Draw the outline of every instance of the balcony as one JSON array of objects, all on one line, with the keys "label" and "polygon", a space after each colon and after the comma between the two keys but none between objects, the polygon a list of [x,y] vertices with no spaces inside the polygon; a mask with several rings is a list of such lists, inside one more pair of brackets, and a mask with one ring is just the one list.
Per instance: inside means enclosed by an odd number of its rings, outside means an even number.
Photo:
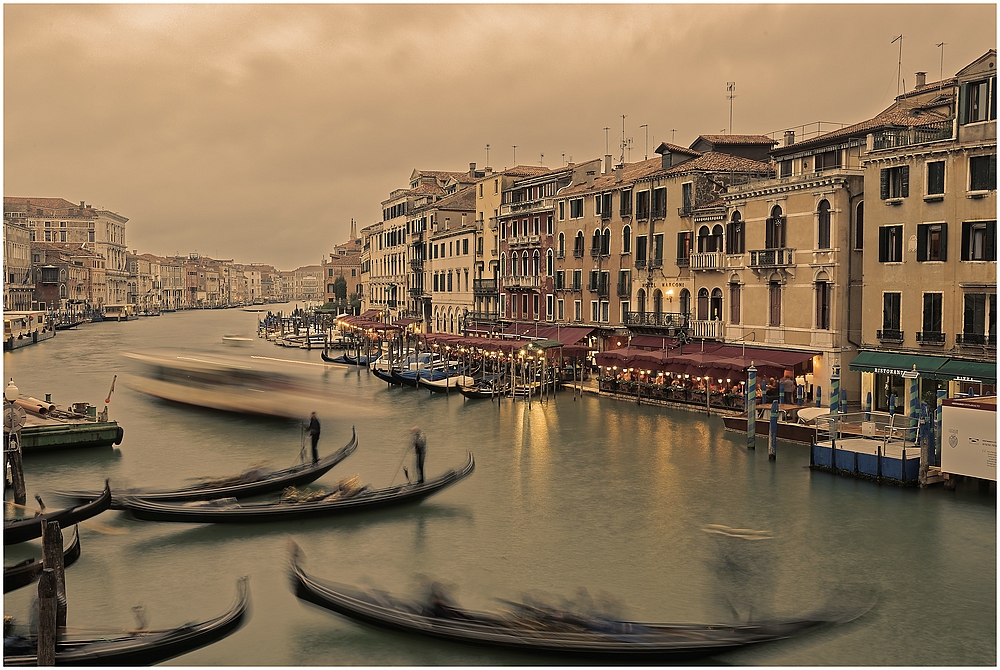
[{"label": "balcony", "polygon": [[750,268],[763,268],[786,267],[793,265],[794,249],[790,248],[777,248],[773,249],[755,250],[750,251]]},{"label": "balcony", "polygon": [[409,234],[411,244],[418,244],[422,242],[424,238],[424,230],[415,230]]},{"label": "balcony", "polygon": [[397,300],[395,299],[389,299],[385,301],[385,303],[388,308],[396,308],[397,306]]},{"label": "balcony", "polygon": [[993,338],[986,334],[964,333],[956,334],[956,344],[963,346],[973,346],[977,347],[988,346],[993,346],[995,343]]},{"label": "balcony", "polygon": [[413,298],[419,298],[425,295],[424,289],[421,287],[412,287],[408,289],[409,295]]},{"label": "balcony", "polygon": [[902,343],[904,339],[904,333],[902,330],[890,329],[884,329],[876,331],[876,336],[881,342],[898,343]]},{"label": "balcony", "polygon": [[606,283],[602,283],[595,286],[588,286],[588,291],[592,292],[597,294],[599,298],[605,298],[609,297],[609,287]]},{"label": "balcony", "polygon": [[499,312],[489,311],[470,311],[465,316],[465,320],[467,324],[471,322],[493,322],[499,319]]},{"label": "balcony", "polygon": [[531,235],[527,236],[511,236],[507,238],[508,245],[510,248],[533,247],[537,247],[541,245],[541,240],[539,235]]},{"label": "balcony", "polygon": [[680,313],[658,312],[627,312],[625,315],[624,325],[628,327],[635,326],[674,329],[686,329],[687,319],[685,314]]},{"label": "balcony", "polygon": [[692,338],[722,340],[724,337],[724,323],[720,320],[694,320],[690,322],[690,334]]},{"label": "balcony", "polygon": [[638,269],[644,269],[647,264],[646,258],[637,258],[634,262],[634,266]]},{"label": "balcony", "polygon": [[538,289],[540,286],[540,276],[506,276],[502,278],[504,288],[515,290],[519,289],[524,290]]},{"label": "balcony", "polygon": [[581,248],[574,248],[573,253],[574,258],[583,258],[584,254],[584,250]]},{"label": "balcony", "polygon": [[473,279],[473,292],[477,295],[495,295],[497,292],[497,279]]},{"label": "balcony", "polygon": [[410,258],[410,268],[418,272],[423,270],[424,258]]},{"label": "balcony", "polygon": [[700,252],[691,254],[689,261],[691,269],[698,270],[722,270],[726,268],[725,259],[725,254],[722,252]]},{"label": "balcony", "polygon": [[914,145],[953,139],[954,131],[952,121],[945,121],[926,126],[901,129],[887,129],[874,134],[872,150],[892,149]]},{"label": "balcony", "polygon": [[919,331],[915,333],[917,343],[924,345],[936,345],[940,346],[945,344],[945,333],[932,331]]},{"label": "balcony", "polygon": [[689,216],[693,213],[694,209],[693,205],[690,203],[678,208],[678,216],[683,217]]},{"label": "balcony", "polygon": [[501,215],[509,214],[517,212],[523,212],[527,210],[540,209],[550,209],[554,207],[554,202],[552,198],[543,198],[541,199],[502,204],[500,211]]},{"label": "balcony", "polygon": [[592,258],[596,258],[600,256],[600,248],[593,248],[590,250],[590,254]]}]

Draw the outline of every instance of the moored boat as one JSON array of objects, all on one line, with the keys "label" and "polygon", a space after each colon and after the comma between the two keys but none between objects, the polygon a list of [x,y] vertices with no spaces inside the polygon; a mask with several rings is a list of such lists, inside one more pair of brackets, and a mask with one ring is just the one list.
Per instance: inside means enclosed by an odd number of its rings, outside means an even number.
[{"label": "moored boat", "polygon": [[435,380],[421,380],[421,385],[425,387],[432,392],[439,393],[446,393],[458,391],[459,386],[467,386],[475,383],[475,379],[469,376],[462,374],[452,374],[443,379]]},{"label": "moored boat", "polygon": [[[122,499],[139,497],[145,500],[161,502],[183,502],[221,498],[234,498],[249,497],[278,491],[290,486],[301,486],[311,483],[325,474],[355,451],[358,443],[356,431],[352,426],[352,438],[346,445],[314,463],[307,461],[281,470],[253,469],[232,477],[202,481],[192,486],[171,490],[120,489],[112,491],[111,509],[124,509],[121,503]],[[58,490],[56,494],[64,497],[87,500],[93,499],[98,492],[82,490]]]},{"label": "moored boat", "polygon": [[125,432],[118,422],[108,418],[107,408],[98,413],[95,406],[85,403],[74,403],[65,410],[51,403],[28,397],[16,399],[14,403],[25,410],[25,421],[21,433],[21,448],[25,454],[66,449],[97,447],[106,447],[121,444]]},{"label": "moored boat", "polygon": [[355,512],[405,504],[418,503],[465,478],[475,470],[474,456],[469,452],[467,464],[457,470],[453,469],[422,483],[408,483],[380,489],[371,489],[366,486],[347,490],[340,489],[318,499],[311,495],[304,500],[241,504],[226,499],[196,503],[161,503],[140,498],[124,498],[121,506],[135,517],[144,520],[195,523],[253,523],[317,517]]},{"label": "moored boat", "polygon": [[467,398],[474,399],[489,399],[503,396],[509,392],[509,386],[504,385],[498,386],[490,383],[467,386],[459,386],[460,393]]},{"label": "moored boat", "polygon": [[[237,596],[229,610],[217,617],[200,622],[183,624],[174,628],[162,630],[144,630],[114,633],[88,638],[65,637],[56,642],[55,665],[143,666],[156,664],[219,641],[239,629],[247,620],[249,609],[248,576],[237,581]],[[9,637],[5,633],[4,652],[4,666],[37,666],[37,639],[33,637]]]},{"label": "moored boat", "polygon": [[14,544],[41,537],[43,521],[58,521],[61,527],[66,527],[95,516],[110,508],[111,500],[111,491],[109,485],[106,481],[104,490],[98,498],[79,505],[49,512],[43,512],[33,517],[4,521],[3,540],[5,545]]},{"label": "moored boat", "polygon": [[301,552],[293,546],[290,573],[293,590],[298,598],[357,621],[378,627],[455,642],[547,654],[593,663],[625,664],[639,662],[667,663],[711,656],[762,643],[786,639],[828,623],[853,619],[868,610],[859,608],[847,616],[812,614],[801,617],[758,622],[718,624],[636,622],[598,615],[570,612],[533,604],[506,602],[511,609],[505,613],[489,613],[462,609],[442,601],[423,603],[402,600],[382,591],[368,592],[344,585],[318,580],[306,574],[301,566]]},{"label": "moored boat", "polygon": [[[6,593],[27,586],[39,578],[45,566],[43,561],[30,558],[3,569],[3,577],[4,581],[3,592]],[[74,531],[69,543],[65,545],[65,536],[64,538],[63,563],[64,567],[69,567],[81,556],[81,548],[78,528],[74,525]]]},{"label": "moored boat", "polygon": [[[829,412],[828,408],[799,407],[795,405],[786,405],[779,409],[779,416],[777,424],[777,435],[778,439],[809,444],[815,441],[816,435],[815,418]],[[770,429],[770,406],[757,407],[757,418],[755,424],[755,431],[757,435],[768,436]],[[729,430],[743,433],[747,433],[747,414],[743,413],[723,416],[724,426]]]}]

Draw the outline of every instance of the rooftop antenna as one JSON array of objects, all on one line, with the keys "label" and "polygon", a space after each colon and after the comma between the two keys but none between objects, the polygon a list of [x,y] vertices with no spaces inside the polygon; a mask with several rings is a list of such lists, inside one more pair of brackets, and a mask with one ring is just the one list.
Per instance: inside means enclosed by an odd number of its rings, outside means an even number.
[{"label": "rooftop antenna", "polygon": [[486,149],[486,165],[489,166],[489,154],[490,146],[487,142],[485,149]]},{"label": "rooftop antenna", "polygon": [[544,153],[541,153],[540,156],[539,166],[544,166]]},{"label": "rooftop antenna", "polygon": [[903,35],[901,34],[895,38],[891,42],[891,44],[899,40],[899,52],[897,70],[897,98],[900,94],[901,72],[901,54],[903,42]]},{"label": "rooftop antenna", "polygon": [[516,145],[512,145],[513,147],[513,165],[517,166],[516,165]]},{"label": "rooftop antenna", "polygon": [[608,127],[604,127],[605,132],[606,136],[606,152],[604,153],[608,154],[609,152],[609,132],[610,128]]},{"label": "rooftop antenna", "polygon": [[566,163],[565,153],[564,152],[561,154],[562,160],[562,164],[565,165]]},{"label": "rooftop antenna", "polygon": [[628,161],[631,162],[631,158],[632,138],[630,137],[631,138],[627,138],[627,143],[626,141],[627,146],[628,156]]},{"label": "rooftop antenna", "polygon": [[648,160],[649,135],[648,134],[648,124],[643,124],[639,127],[645,129],[644,160]]},{"label": "rooftop antenna", "polygon": [[730,104],[729,133],[732,134],[733,122],[732,123],[733,113],[733,100],[736,96],[735,89],[736,91],[736,82],[727,82],[727,98]]},{"label": "rooftop antenna", "polygon": [[623,125],[622,135],[621,150],[622,150],[621,155],[620,161],[623,165],[625,162],[626,139],[625,134],[625,123],[626,115],[622,115]]},{"label": "rooftop antenna", "polygon": [[676,131],[676,129],[671,129],[671,141],[673,144]]},{"label": "rooftop antenna", "polygon": [[940,63],[939,86],[939,90],[943,85],[943,65],[944,47],[946,44],[944,41],[935,45],[941,49],[940,58]]}]

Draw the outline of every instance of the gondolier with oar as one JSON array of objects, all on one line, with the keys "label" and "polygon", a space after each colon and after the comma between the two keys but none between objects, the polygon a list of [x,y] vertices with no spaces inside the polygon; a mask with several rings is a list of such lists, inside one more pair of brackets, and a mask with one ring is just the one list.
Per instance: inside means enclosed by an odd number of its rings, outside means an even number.
[{"label": "gondolier with oar", "polygon": [[416,457],[416,466],[417,484],[424,484],[424,463],[426,452],[426,438],[418,426],[413,426],[412,430],[413,436],[413,445]]},{"label": "gondolier with oar", "polygon": [[315,412],[312,412],[309,424],[307,430],[311,438],[311,442],[312,460],[314,464],[318,462],[318,445],[321,429],[320,423]]}]

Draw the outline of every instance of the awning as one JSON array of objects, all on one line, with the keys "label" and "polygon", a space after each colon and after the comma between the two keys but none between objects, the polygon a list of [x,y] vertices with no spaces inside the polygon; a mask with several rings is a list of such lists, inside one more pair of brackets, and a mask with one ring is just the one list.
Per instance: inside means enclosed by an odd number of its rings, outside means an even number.
[{"label": "awning", "polygon": [[398,318],[392,322],[395,326],[405,327],[417,323],[421,323],[421,319],[407,318]]},{"label": "awning", "polygon": [[670,347],[671,343],[675,341],[675,338],[663,336],[645,335],[635,335],[628,341],[629,346],[642,348],[666,350]]},{"label": "awning", "polygon": [[924,378],[943,379],[948,379],[947,375],[941,375],[939,371],[950,359],[943,357],[910,354],[873,351],[861,351],[848,367],[852,370],[899,376],[906,372],[912,371],[915,365],[918,373]]},{"label": "awning", "polygon": [[940,377],[952,380],[973,381],[995,384],[997,377],[997,364],[979,361],[974,361],[950,359],[936,372]]}]

